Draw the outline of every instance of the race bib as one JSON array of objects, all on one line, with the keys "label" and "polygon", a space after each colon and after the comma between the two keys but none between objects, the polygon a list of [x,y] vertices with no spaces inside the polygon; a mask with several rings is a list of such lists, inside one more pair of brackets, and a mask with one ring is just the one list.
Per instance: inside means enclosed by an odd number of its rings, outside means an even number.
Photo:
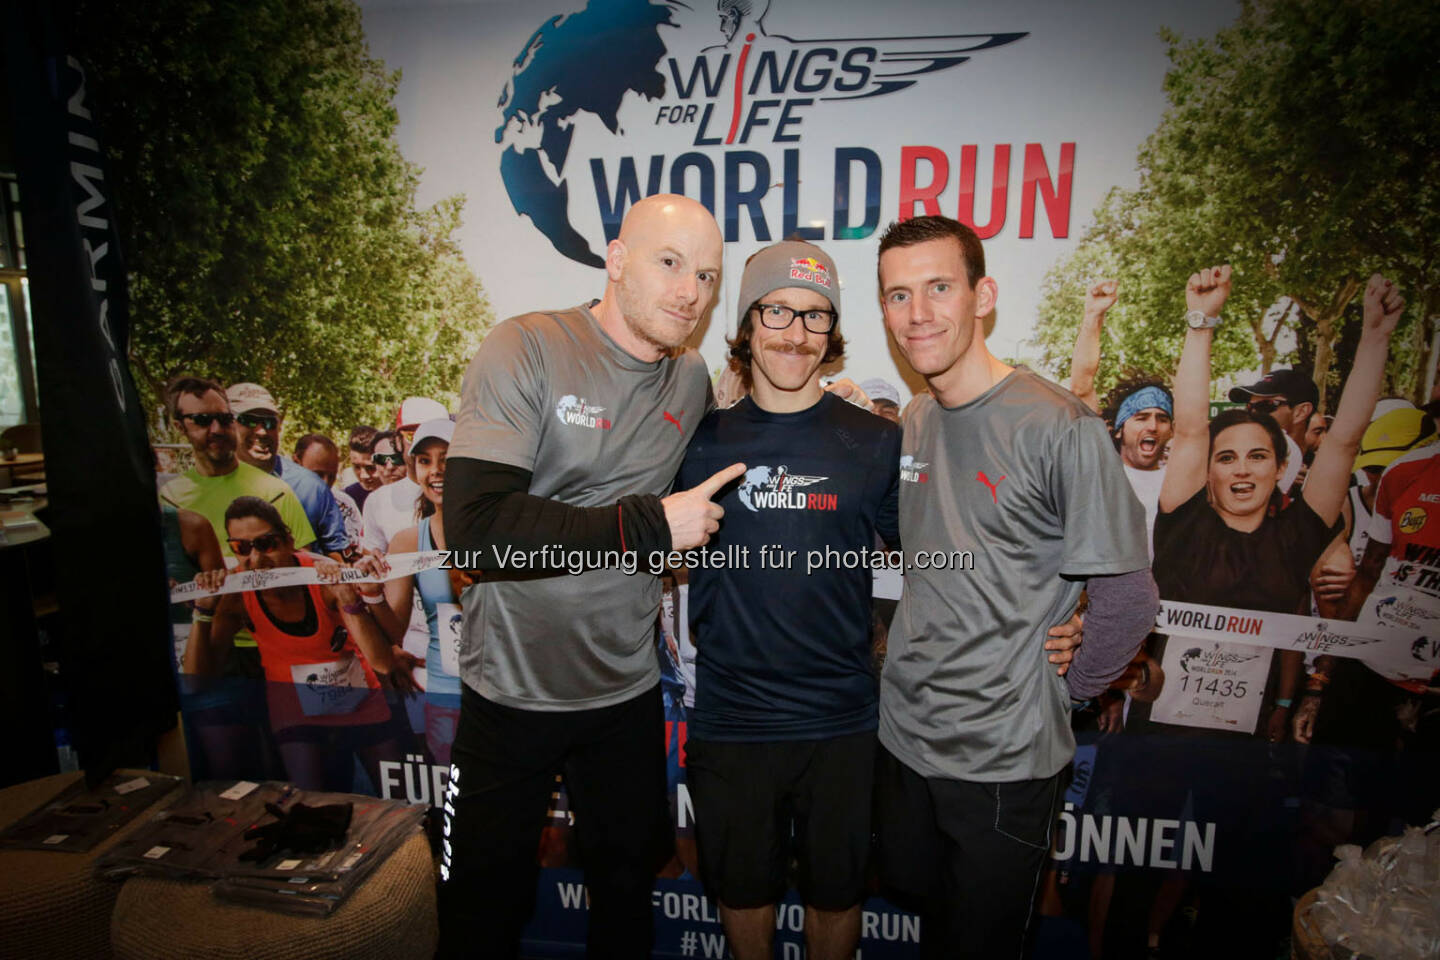
[{"label": "race bib", "polygon": [[462,606],[454,603],[437,603],[436,610],[438,642],[441,654],[441,668],[446,675],[459,676],[460,667],[459,663],[462,632]]},{"label": "race bib", "polygon": [[310,664],[296,664],[291,666],[292,679],[303,713],[307,716],[343,715],[353,712],[371,695],[361,661],[352,652],[334,661]]},{"label": "race bib", "polygon": [[1229,642],[1195,640],[1172,635],[1167,642],[1162,664],[1165,677],[1163,689],[1151,708],[1151,721],[1193,727],[1254,733],[1272,658],[1271,649]]}]

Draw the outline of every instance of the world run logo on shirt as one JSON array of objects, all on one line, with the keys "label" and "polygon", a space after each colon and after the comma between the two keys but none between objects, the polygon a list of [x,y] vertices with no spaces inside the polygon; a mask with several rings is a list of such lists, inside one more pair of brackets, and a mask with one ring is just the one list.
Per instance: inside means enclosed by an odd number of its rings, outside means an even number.
[{"label": "world run logo on shirt", "polygon": [[753,513],[765,509],[786,509],[834,511],[838,509],[838,495],[833,493],[801,493],[798,489],[828,480],[828,477],[791,474],[785,465],[776,467],[758,466],[747,469],[737,494],[742,504]]},{"label": "world run logo on shirt", "polygon": [[578,398],[574,395],[564,395],[557,405],[556,414],[562,424],[580,426],[592,429],[609,430],[612,426],[611,420],[594,415],[605,411],[604,407],[589,405],[584,398]]},{"label": "world run logo on shirt", "polygon": [[900,480],[915,483],[928,483],[928,473],[924,472],[924,468],[928,466],[928,462],[916,461],[912,455],[903,455],[899,460]]}]

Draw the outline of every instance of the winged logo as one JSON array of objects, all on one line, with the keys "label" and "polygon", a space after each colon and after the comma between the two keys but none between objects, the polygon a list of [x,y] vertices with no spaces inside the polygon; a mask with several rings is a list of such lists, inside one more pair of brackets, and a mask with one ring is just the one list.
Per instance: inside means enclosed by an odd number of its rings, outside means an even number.
[{"label": "winged logo", "polygon": [[782,465],[776,467],[762,466],[752,467],[747,471],[737,492],[737,496],[745,507],[754,512],[758,512],[758,508],[753,499],[753,495],[761,490],[770,490],[781,494],[785,489],[808,486],[829,479],[823,476],[797,475],[789,472],[787,467]]},{"label": "winged logo", "polygon": [[921,75],[939,72],[967,62],[973,53],[1010,44],[1028,35],[1027,31],[987,33],[884,37],[840,37],[805,39],[769,31],[763,22],[772,4],[767,0],[718,0],[716,7],[725,41],[704,49],[730,48],[739,37],[747,43],[761,37],[783,40],[799,48],[834,49],[846,44],[863,43],[877,52],[874,68],[856,91],[818,97],[822,100],[855,100],[893,93],[913,86]]},{"label": "winged logo", "polygon": [[561,423],[570,423],[575,421],[567,418],[567,415],[575,417],[595,415],[604,411],[604,407],[587,404],[584,398],[578,398],[574,395],[564,395],[557,405],[556,410],[557,417]]}]

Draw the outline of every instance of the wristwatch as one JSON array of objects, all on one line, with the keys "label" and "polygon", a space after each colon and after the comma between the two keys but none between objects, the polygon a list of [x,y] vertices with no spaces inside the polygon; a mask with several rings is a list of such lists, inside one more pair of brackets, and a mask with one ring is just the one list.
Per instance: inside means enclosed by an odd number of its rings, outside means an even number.
[{"label": "wristwatch", "polygon": [[1193,309],[1186,312],[1184,316],[1187,324],[1191,329],[1211,329],[1216,327],[1221,323],[1218,316],[1212,317],[1206,316],[1202,310]]}]

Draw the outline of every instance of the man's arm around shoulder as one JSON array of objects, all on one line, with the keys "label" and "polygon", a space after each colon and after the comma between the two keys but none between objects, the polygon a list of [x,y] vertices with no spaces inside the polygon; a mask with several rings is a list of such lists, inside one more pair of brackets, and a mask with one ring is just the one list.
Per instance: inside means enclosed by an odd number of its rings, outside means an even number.
[{"label": "man's arm around shoulder", "polygon": [[1116,575],[1090,577],[1087,582],[1089,605],[1084,622],[1085,642],[1077,649],[1067,677],[1073,699],[1086,700],[1098,695],[1123,673],[1154,626],[1159,605],[1158,590],[1150,570],[1144,569]]}]

